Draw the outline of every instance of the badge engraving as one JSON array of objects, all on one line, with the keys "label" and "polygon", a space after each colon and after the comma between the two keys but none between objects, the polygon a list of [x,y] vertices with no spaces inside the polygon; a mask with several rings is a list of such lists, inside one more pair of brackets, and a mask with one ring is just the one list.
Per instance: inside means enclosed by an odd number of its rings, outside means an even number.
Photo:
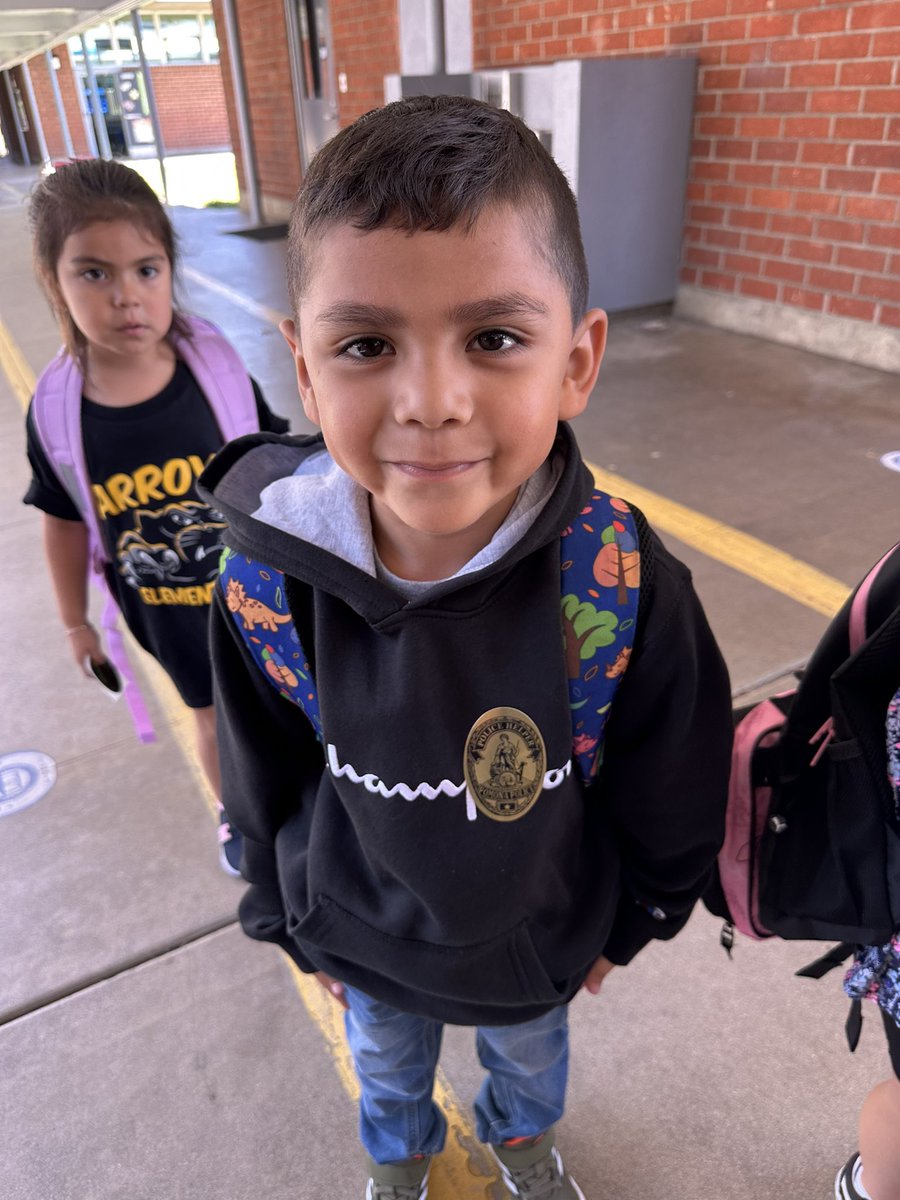
[{"label": "badge engraving", "polygon": [[475,722],[466,740],[464,767],[465,778],[470,795],[481,812],[492,819],[500,821],[513,821],[525,815],[537,800],[543,786],[546,764],[546,754],[542,737],[535,723],[522,711],[512,708],[499,707],[487,711]]}]

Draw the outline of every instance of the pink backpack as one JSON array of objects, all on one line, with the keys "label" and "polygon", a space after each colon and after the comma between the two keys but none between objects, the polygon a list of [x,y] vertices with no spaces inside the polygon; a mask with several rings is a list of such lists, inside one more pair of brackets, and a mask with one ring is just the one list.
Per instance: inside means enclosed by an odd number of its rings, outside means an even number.
[{"label": "pink backpack", "polygon": [[[721,941],[730,950],[734,927],[751,938],[806,938],[866,944],[886,941],[900,925],[900,821],[892,803],[884,755],[884,712],[900,681],[900,543],[873,567],[850,600],[826,630],[797,688],[765,700],[750,709],[736,725],[724,842],[718,858],[718,881],[704,899],[710,911],[727,919]],[[871,590],[879,576],[885,580],[894,610],[873,627],[869,609]]]},{"label": "pink backpack", "polygon": [[[88,533],[90,577],[106,597],[100,625],[106,635],[110,658],[122,677],[125,694],[138,737],[143,743],[155,740],[154,730],[125,651],[124,641],[117,623],[118,607],[104,580],[103,567],[108,558],[102,540],[86,465],[81,430],[82,375],[76,362],[62,349],[38,378],[33,401],[34,424],[48,460],[84,520]],[[211,407],[225,442],[260,428],[253,386],[238,354],[211,322],[195,317],[187,317],[188,336],[174,335],[171,342],[178,356],[187,364]]]}]

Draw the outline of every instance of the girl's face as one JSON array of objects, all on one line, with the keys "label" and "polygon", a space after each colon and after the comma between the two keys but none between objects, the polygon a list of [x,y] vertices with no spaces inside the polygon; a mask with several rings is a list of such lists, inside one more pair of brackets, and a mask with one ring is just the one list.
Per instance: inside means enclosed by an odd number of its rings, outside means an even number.
[{"label": "girl's face", "polygon": [[139,358],[156,350],[169,331],[173,318],[171,265],[163,245],[146,230],[126,220],[92,223],[71,234],[66,240],[56,266],[57,283],[64,303],[75,324],[87,341],[90,355],[94,362]]}]

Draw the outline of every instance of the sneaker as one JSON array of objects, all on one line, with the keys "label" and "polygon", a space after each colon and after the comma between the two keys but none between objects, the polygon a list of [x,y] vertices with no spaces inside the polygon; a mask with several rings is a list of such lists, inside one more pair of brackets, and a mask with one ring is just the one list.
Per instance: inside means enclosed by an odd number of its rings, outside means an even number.
[{"label": "sneaker", "polygon": [[239,831],[230,825],[224,809],[220,805],[219,810],[218,841],[219,845],[219,859],[222,869],[229,875],[236,878],[241,878],[240,862],[242,851],[242,837]]},{"label": "sneaker", "polygon": [[407,1160],[385,1164],[379,1164],[367,1156],[369,1176],[364,1200],[426,1200],[428,1188],[428,1176],[432,1156],[421,1155]]},{"label": "sneaker", "polygon": [[552,1128],[543,1134],[490,1147],[500,1166],[504,1182],[510,1194],[528,1200],[585,1200],[584,1193],[565,1168],[560,1155],[554,1144],[554,1132]]},{"label": "sneaker", "polygon": [[861,1183],[862,1163],[858,1153],[854,1153],[845,1165],[840,1169],[835,1180],[834,1195],[837,1200],[871,1200],[870,1196]]}]

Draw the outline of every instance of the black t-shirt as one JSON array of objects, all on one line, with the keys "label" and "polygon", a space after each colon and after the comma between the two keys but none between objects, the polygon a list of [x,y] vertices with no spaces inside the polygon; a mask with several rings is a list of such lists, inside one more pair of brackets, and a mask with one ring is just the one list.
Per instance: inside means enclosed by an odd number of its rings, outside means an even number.
[{"label": "black t-shirt", "polygon": [[[117,409],[82,399],[82,431],[87,468],[108,563],[106,577],[134,637],[166,668],[189,707],[204,707],[212,703],[207,638],[208,607],[218,570],[225,521],[197,494],[196,481],[207,462],[224,443],[212,410],[188,367],[179,360],[171,382],[157,395],[139,404]],[[34,476],[23,501],[61,519],[80,520],[80,513],[53,470],[37,434],[31,409],[27,418],[27,452]],[[289,423],[272,413],[253,380],[260,430],[285,433]]]}]

